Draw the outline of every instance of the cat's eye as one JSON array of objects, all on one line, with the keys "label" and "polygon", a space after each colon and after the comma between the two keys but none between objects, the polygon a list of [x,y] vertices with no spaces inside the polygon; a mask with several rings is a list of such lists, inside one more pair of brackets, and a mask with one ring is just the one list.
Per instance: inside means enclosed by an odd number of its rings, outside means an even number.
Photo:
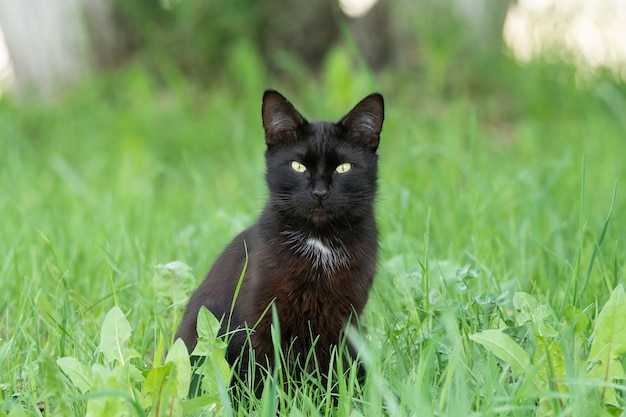
[{"label": "cat's eye", "polygon": [[337,166],[336,171],[338,173],[345,173],[349,171],[352,167],[351,163],[347,162],[345,162]]},{"label": "cat's eye", "polygon": [[291,164],[291,168],[295,171],[301,173],[305,172],[307,169],[303,164],[297,161],[292,161]]}]

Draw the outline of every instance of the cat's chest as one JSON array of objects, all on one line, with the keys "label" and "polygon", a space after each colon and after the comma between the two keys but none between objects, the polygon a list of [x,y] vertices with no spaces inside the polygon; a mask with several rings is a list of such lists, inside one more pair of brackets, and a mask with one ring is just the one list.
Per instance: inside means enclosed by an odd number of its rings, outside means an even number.
[{"label": "cat's chest", "polygon": [[335,236],[331,238],[317,236],[294,231],[283,232],[278,243],[274,245],[271,253],[272,261],[263,265],[271,267],[264,270],[265,285],[257,293],[257,307],[265,306],[271,302],[276,308],[281,321],[281,327],[285,335],[299,335],[304,338],[312,328],[316,334],[327,331],[333,333],[339,331],[349,316],[356,303],[360,309],[359,291],[354,291],[351,284],[359,283],[360,267],[354,267],[352,254],[341,239]]},{"label": "cat's chest", "polygon": [[[311,333],[335,338],[352,314],[361,312],[367,300],[367,295],[375,269],[376,257],[375,251],[376,245],[375,234],[369,235],[352,229],[353,237],[337,234],[323,236],[291,229],[283,229],[282,233],[275,234],[261,246],[261,250],[251,262],[254,266],[252,275],[254,284],[250,288],[250,295],[254,301],[249,305],[250,321],[254,322],[272,305],[276,308],[284,337],[297,336],[307,341]],[[263,339],[269,332],[271,320],[270,314],[256,327],[256,337]],[[373,252],[367,252],[365,248],[373,248]]]},{"label": "cat's chest", "polygon": [[261,246],[262,250],[252,260],[253,267],[251,292],[255,300],[254,305],[257,310],[264,310],[269,303],[273,302],[282,309],[298,310],[306,316],[315,315],[320,307],[327,308],[336,304],[350,303],[352,297],[349,283],[358,280],[359,268],[354,266],[354,257],[344,242],[337,235],[329,238],[288,229],[286,229],[266,244]]},{"label": "cat's chest", "polygon": [[325,311],[334,316],[337,309],[349,311],[353,306],[359,310],[364,305],[375,270],[377,241],[375,232],[368,234],[354,227],[347,234],[337,230],[333,233],[317,233],[295,228],[284,228],[277,230],[260,230],[250,259],[249,284],[246,291],[252,303],[254,316],[266,310],[270,302],[301,319],[309,319],[318,315],[324,316]]},{"label": "cat's chest", "polygon": [[298,264],[315,274],[322,275],[331,275],[348,266],[351,255],[349,251],[342,240],[336,237],[323,237],[287,229],[281,232],[281,237],[275,244],[276,253],[283,254],[284,262]]}]

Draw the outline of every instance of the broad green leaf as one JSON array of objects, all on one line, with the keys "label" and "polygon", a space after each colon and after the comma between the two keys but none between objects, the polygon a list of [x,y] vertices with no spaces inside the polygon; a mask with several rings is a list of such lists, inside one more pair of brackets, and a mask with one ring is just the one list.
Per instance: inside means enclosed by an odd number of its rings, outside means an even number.
[{"label": "broad green leaf", "polygon": [[57,364],[79,390],[82,394],[88,391],[92,388],[92,377],[91,370],[86,366],[76,359],[72,357],[64,357],[57,359]]},{"label": "broad green leaf", "polygon": [[473,334],[469,336],[472,341],[480,344],[499,358],[509,364],[514,374],[517,375],[525,371],[530,366],[530,359],[528,354],[510,337],[499,329],[492,329],[490,330],[484,330],[478,333]]},{"label": "broad green leaf", "polygon": [[212,351],[210,355],[206,360],[203,366],[202,379],[203,388],[206,394],[217,397],[219,396],[220,387],[228,386],[231,371],[228,363],[225,358],[223,351],[217,349]]},{"label": "broad green leaf", "polygon": [[183,403],[183,414],[187,415],[195,413],[201,410],[206,410],[208,415],[213,415],[214,412],[221,403],[220,399],[218,397],[214,397],[203,395],[188,400]]},{"label": "broad green leaf", "polygon": [[177,393],[176,382],[176,371],[174,362],[167,362],[164,366],[152,368],[148,373],[144,383],[142,392],[143,398],[143,406],[150,409],[149,416],[159,416],[163,415],[172,416],[182,416],[183,412],[182,405]]},{"label": "broad green leaf", "polygon": [[213,350],[216,349],[223,351],[227,348],[227,344],[222,339],[218,337],[221,326],[220,323],[214,315],[207,309],[203,306],[198,313],[197,326],[198,338],[198,342],[191,356],[205,356],[210,355]]},{"label": "broad green leaf", "polygon": [[[623,367],[619,359],[626,351],[626,326],[624,322],[626,315],[626,294],[623,285],[619,285],[613,291],[609,299],[598,315],[595,325],[594,337],[590,349],[588,361],[592,367],[588,373],[590,377],[601,379],[612,383],[615,379],[624,379],[625,375]],[[604,392],[605,400],[611,404],[618,405],[614,389],[609,388]]]},{"label": "broad green leaf", "polygon": [[[537,376],[536,382],[542,387],[547,390],[553,388],[560,392],[565,392],[564,387],[560,386],[557,380],[566,378],[565,358],[563,350],[560,345],[551,338],[544,338],[537,335],[538,348],[535,352],[535,363],[541,363]],[[550,387],[548,383],[549,381],[553,382],[554,387]]]},{"label": "broad green leaf", "polygon": [[212,340],[218,338],[219,331],[221,326],[219,321],[206,307],[202,306],[200,309],[198,314],[197,325],[198,336],[205,339]]},{"label": "broad green leaf", "polygon": [[550,310],[547,305],[540,304],[536,299],[529,294],[522,292],[518,292],[514,294],[512,301],[517,313],[516,316],[516,323],[520,326],[530,322],[533,333],[542,337],[555,337],[559,335],[557,331],[552,328],[546,321],[551,315]]},{"label": "broad green leaf", "polygon": [[172,363],[166,365],[152,368],[148,372],[142,388],[143,402],[143,406],[146,408],[150,407],[154,408],[163,395],[164,385],[167,385],[167,378],[174,366]]},{"label": "broad green leaf", "polygon": [[8,415],[8,417],[28,417],[28,415],[24,409],[19,405],[14,405]]},{"label": "broad green leaf", "polygon": [[539,306],[539,302],[534,297],[527,293],[523,292],[516,292],[513,296],[512,302],[516,310],[516,322],[520,326],[528,322],[533,322],[537,319],[542,320],[548,316],[543,316],[544,312],[539,313],[537,310]]},{"label": "broad green leaf", "polygon": [[124,417],[129,417],[133,416],[130,403],[122,395],[112,392],[88,399],[87,406],[86,417],[105,417],[109,416]]},{"label": "broad green leaf", "polygon": [[[87,404],[86,417],[91,417],[118,416],[122,417],[131,416],[131,407],[125,396],[123,386],[121,382],[120,374],[121,366],[111,369],[97,363],[92,366],[93,397],[88,398]],[[97,395],[102,391],[102,395]]]},{"label": "broad green leaf", "polygon": [[141,408],[140,402],[141,398],[136,389],[138,383],[143,381],[144,378],[140,371],[129,363],[122,365],[119,364],[112,368],[98,363],[94,363],[91,368],[92,380],[92,388],[88,394],[87,409],[86,417],[125,416],[136,416],[136,410]]},{"label": "broad green leaf", "polygon": [[165,264],[160,264],[156,265],[156,277],[161,278],[174,278],[181,279],[190,280],[194,279],[192,272],[192,268],[180,261],[175,261]]},{"label": "broad green leaf", "polygon": [[191,356],[196,356],[203,357],[209,355],[213,348],[214,344],[215,343],[211,340],[199,338],[197,342],[196,346],[191,354]]},{"label": "broad green leaf", "polygon": [[139,354],[130,345],[130,339],[132,330],[130,325],[120,308],[115,305],[109,312],[105,318],[102,327],[101,332],[100,349],[103,353],[107,362],[112,365],[115,360],[123,365],[131,358],[139,357]]},{"label": "broad green leaf", "polygon": [[607,302],[600,312],[596,322],[593,341],[591,345],[589,357],[590,361],[598,360],[613,359],[626,352],[626,327],[623,320],[626,316],[626,294],[622,284],[615,288]]},{"label": "broad green leaf", "polygon": [[120,385],[118,381],[114,378],[114,374],[112,370],[107,367],[103,365],[98,363],[94,363],[91,368],[92,380],[93,387],[97,389],[119,389]]},{"label": "broad green leaf", "polygon": [[187,348],[182,339],[177,339],[170,349],[165,360],[165,364],[172,363],[175,367],[175,385],[177,392],[178,398],[186,398],[188,394],[191,380],[191,368],[190,357]]},{"label": "broad green leaf", "polygon": [[180,261],[174,261],[166,264],[160,264],[156,265],[156,270],[153,279],[153,285],[155,294],[158,299],[170,300],[174,304],[181,302],[187,297],[187,288],[191,287],[194,279],[191,267]]},{"label": "broad green leaf", "polygon": [[121,379],[130,386],[134,386],[134,384],[144,382],[145,378],[144,374],[137,368],[130,363],[128,363],[123,366],[118,366],[114,369],[118,371]]},{"label": "broad green leaf", "polygon": [[[206,358],[201,365],[194,373],[202,375],[202,387],[204,392],[210,397],[215,398],[215,406],[221,407],[221,402],[219,399],[219,392],[227,386],[230,379],[231,373],[230,367],[225,358],[227,346],[223,340],[218,337],[220,329],[220,323],[210,311],[204,307],[199,310],[197,325],[199,339],[195,349],[192,353],[193,356],[201,356]],[[181,376],[187,381],[187,388],[191,381],[186,379],[187,375]],[[175,354],[182,355],[183,351],[182,350]],[[187,365],[187,369],[191,369],[191,365]]]},{"label": "broad green leaf", "polygon": [[575,334],[583,333],[587,328],[589,324],[589,320],[586,315],[584,311],[572,305],[564,306],[563,315],[569,324],[573,323],[574,327]]}]

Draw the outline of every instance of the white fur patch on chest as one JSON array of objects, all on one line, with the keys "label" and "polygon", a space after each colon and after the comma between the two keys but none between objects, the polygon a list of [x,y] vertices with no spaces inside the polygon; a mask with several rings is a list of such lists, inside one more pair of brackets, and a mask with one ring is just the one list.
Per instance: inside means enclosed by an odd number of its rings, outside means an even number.
[{"label": "white fur patch on chest", "polygon": [[347,266],[348,262],[348,257],[342,243],[338,241],[331,242],[327,240],[305,235],[299,232],[293,231],[286,231],[281,233],[287,237],[286,244],[289,244],[292,250],[299,254],[308,258],[312,261],[314,267],[322,270],[328,274],[338,267],[343,266]]}]

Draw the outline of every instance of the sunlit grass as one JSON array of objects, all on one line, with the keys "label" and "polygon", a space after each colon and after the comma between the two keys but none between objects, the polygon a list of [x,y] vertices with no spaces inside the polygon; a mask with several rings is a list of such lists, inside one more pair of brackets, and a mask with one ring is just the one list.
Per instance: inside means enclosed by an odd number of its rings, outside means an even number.
[{"label": "sunlit grass", "polygon": [[[376,88],[386,95],[386,117],[380,149],[380,197],[376,208],[381,231],[380,269],[362,322],[369,375],[362,387],[352,380],[340,388],[337,406],[304,387],[292,395],[270,390],[255,403],[229,408],[234,415],[367,415],[534,415],[550,409],[554,415],[566,415],[573,410],[599,410],[605,405],[594,381],[585,377],[584,367],[595,318],[616,285],[624,282],[625,252],[625,127],[606,95],[589,90],[576,91],[571,84],[554,85],[542,66],[499,76],[515,81],[509,90],[472,97],[419,96],[417,83],[398,86],[407,75],[381,76],[378,86],[354,76],[340,54],[325,67],[323,78],[284,92],[310,118],[338,119],[353,102]],[[150,370],[160,343],[169,348],[186,299],[231,237],[253,222],[265,201],[260,98],[264,87],[282,88],[261,78],[245,84],[245,90],[222,88],[206,93],[176,81],[168,88],[155,85],[145,71],[133,67],[109,80],[98,82],[55,105],[0,103],[0,212],[0,312],[0,389],[5,413],[17,404],[35,416],[40,403],[53,415],[85,414],[85,402],[54,362],[60,356],[74,357],[88,365],[102,361],[98,348],[104,316],[114,306],[119,306],[133,328],[132,342],[140,354],[137,367]],[[530,389],[532,368],[528,376],[512,377],[510,367],[468,337],[481,330],[503,327],[525,348],[532,349],[514,322],[513,294],[527,291],[549,308],[568,371],[567,393],[548,386],[539,399]],[[191,266],[191,278],[164,276],[156,266],[176,260]],[[565,325],[567,306],[582,310],[589,322],[579,335]],[[602,85],[616,97],[624,96],[619,86]],[[527,78],[533,81],[526,86],[517,85]],[[577,346],[576,337],[588,338]]]}]

